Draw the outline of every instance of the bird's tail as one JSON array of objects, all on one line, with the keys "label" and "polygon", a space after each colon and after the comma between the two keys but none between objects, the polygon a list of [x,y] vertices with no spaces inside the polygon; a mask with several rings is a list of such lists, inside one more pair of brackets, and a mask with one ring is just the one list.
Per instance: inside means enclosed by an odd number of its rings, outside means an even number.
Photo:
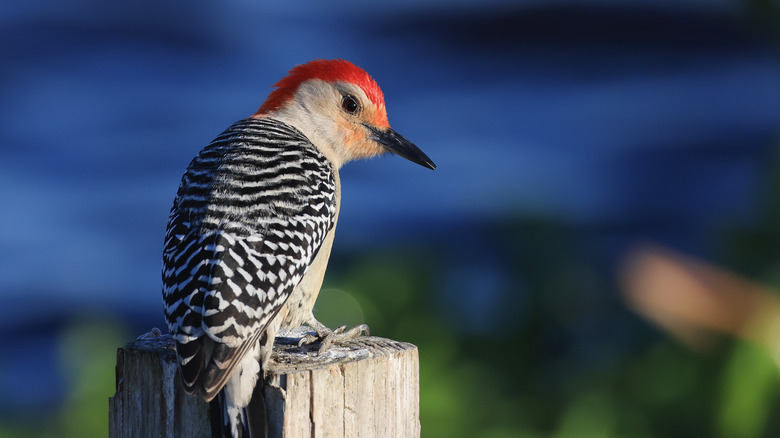
[{"label": "bird's tail", "polygon": [[254,391],[249,405],[241,408],[232,402],[232,398],[226,395],[224,388],[210,403],[210,414],[212,438],[268,438],[268,426],[262,379],[259,379]]}]

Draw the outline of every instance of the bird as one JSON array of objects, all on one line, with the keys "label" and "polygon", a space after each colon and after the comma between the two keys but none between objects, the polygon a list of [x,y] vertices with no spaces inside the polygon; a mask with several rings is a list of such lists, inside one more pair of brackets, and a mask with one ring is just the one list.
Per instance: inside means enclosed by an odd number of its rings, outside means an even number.
[{"label": "bird", "polygon": [[162,288],[166,323],[175,342],[179,371],[186,392],[210,403],[213,436],[254,437],[267,433],[265,410],[260,400],[260,412],[249,412],[247,406],[258,397],[277,332],[307,324],[317,334],[300,339],[304,343],[321,342],[321,350],[336,342],[369,332],[367,325],[331,330],[313,318],[313,308],[323,280],[331,250],[340,208],[340,168],[349,161],[393,153],[432,170],[437,167],[423,151],[389,126],[383,93],[374,79],[363,69],[344,59],[317,59],[294,67],[275,85],[257,112],[227,128],[193,158],[183,175],[169,215],[163,250]]}]

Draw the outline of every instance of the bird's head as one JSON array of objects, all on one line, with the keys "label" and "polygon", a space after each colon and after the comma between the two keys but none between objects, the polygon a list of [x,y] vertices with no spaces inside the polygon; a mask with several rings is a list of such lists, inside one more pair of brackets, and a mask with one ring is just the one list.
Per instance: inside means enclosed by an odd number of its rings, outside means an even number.
[{"label": "bird's head", "polygon": [[383,94],[376,82],[362,69],[348,61],[338,60],[316,60],[294,67],[288,75],[275,84],[275,88],[253,117],[272,117],[296,127],[324,152],[337,167],[351,160],[376,156],[389,151],[433,170],[437,166],[416,146],[391,128],[388,121]]}]

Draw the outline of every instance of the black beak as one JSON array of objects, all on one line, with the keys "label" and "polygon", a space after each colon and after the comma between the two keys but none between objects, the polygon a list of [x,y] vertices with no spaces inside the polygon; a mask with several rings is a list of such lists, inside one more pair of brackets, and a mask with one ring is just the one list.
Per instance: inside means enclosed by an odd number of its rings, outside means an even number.
[{"label": "black beak", "polygon": [[370,138],[382,145],[389,151],[413,162],[433,170],[437,167],[428,156],[415,145],[411,142],[390,128],[382,130],[369,125],[364,125],[370,131]]}]

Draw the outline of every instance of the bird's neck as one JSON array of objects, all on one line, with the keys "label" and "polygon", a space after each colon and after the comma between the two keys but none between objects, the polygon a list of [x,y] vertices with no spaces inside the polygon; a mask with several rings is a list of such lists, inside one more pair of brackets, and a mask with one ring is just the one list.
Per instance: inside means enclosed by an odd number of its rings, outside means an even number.
[{"label": "bird's neck", "polygon": [[320,150],[331,163],[334,169],[338,170],[350,159],[339,152],[343,150],[343,146],[338,144],[338,138],[335,134],[337,130],[337,126],[331,126],[333,123],[325,117],[319,117],[315,115],[302,113],[298,111],[289,111],[282,110],[271,113],[265,114],[256,114],[251,117],[258,118],[262,118],[266,117],[275,119],[285,123],[297,129],[316,147]]}]

